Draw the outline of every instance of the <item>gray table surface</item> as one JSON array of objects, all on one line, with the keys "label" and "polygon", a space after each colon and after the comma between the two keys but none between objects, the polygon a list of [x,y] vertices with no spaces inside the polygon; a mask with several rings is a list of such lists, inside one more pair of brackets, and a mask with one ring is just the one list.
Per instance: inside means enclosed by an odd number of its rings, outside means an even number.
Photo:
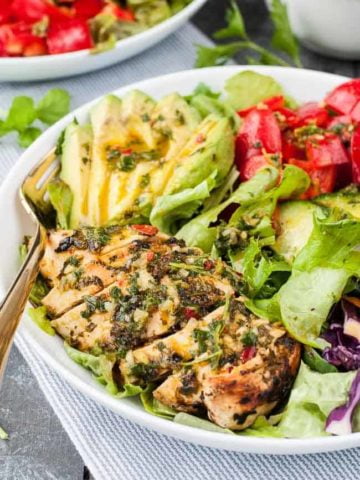
[{"label": "gray table surface", "polygon": [[[28,366],[17,349],[13,347],[0,396],[0,417],[2,426],[12,435],[8,442],[0,441],[0,480],[6,480],[46,480],[75,480],[90,479],[91,475],[61,425],[57,417],[41,392]],[[249,33],[253,39],[265,45],[271,31],[271,27],[264,4],[262,0],[238,0],[245,18]],[[302,59],[305,67],[354,77],[360,75],[360,62],[354,62],[335,60],[320,56],[303,49]],[[209,35],[222,25],[226,4],[226,0],[210,0],[194,19],[194,23],[205,33]],[[239,64],[244,60],[240,55],[237,59]]]}]

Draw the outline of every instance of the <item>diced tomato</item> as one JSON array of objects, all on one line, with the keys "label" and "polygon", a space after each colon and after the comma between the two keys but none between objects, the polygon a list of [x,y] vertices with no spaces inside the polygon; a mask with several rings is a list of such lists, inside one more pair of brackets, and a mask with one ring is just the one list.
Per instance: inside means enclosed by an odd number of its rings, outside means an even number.
[{"label": "diced tomato", "polygon": [[255,346],[245,346],[241,353],[241,359],[242,363],[245,363],[250,360],[256,356],[257,350]]},{"label": "diced tomato", "polygon": [[312,124],[316,125],[320,127],[324,127],[328,123],[329,119],[329,115],[327,110],[315,102],[308,102],[299,107],[296,113],[296,117],[291,125],[294,127],[299,127],[307,125]]},{"label": "diced tomato", "polygon": [[283,107],[285,102],[284,97],[281,95],[277,96],[274,96],[260,102],[260,104],[241,110],[237,112],[240,117],[244,117],[253,110],[258,108],[258,107],[262,105],[266,105],[270,110],[275,111]]},{"label": "diced tomato", "polygon": [[277,153],[281,152],[281,132],[275,117],[272,111],[267,108],[265,109],[255,109],[248,113],[241,128],[238,136],[239,138],[239,153],[244,157],[249,158],[253,156],[261,154],[264,150],[267,153]]},{"label": "diced tomato", "polygon": [[262,168],[267,167],[273,164],[263,155],[258,155],[250,158],[245,161],[242,168],[240,172],[240,179],[243,181],[249,180],[251,178]]},{"label": "diced tomato", "polygon": [[352,168],[352,178],[353,182],[360,184],[360,126],[358,126],[354,132],[352,136],[350,150],[351,154]]},{"label": "diced tomato", "polygon": [[11,2],[8,0],[0,0],[0,25],[7,23],[9,23],[12,19],[12,13]]},{"label": "diced tomato", "polygon": [[360,101],[359,101],[352,110],[350,114],[351,117],[354,122],[359,122],[360,124]]},{"label": "diced tomato", "polygon": [[48,50],[50,54],[58,54],[92,48],[93,46],[93,42],[88,24],[84,20],[78,19],[69,19],[64,21],[51,22],[48,32],[47,39]]},{"label": "diced tomato", "polygon": [[61,18],[65,16],[62,10],[58,8],[52,3],[48,0],[13,0],[11,7],[13,15],[15,16],[18,21],[32,22],[36,22],[47,16],[55,18]]},{"label": "diced tomato", "polygon": [[307,160],[290,159],[288,163],[296,166],[302,169],[307,172],[311,180],[311,185],[309,189],[303,194],[302,198],[309,199],[322,193],[331,193],[334,189],[336,179],[337,167],[336,165],[332,165],[320,168],[315,168],[311,162]]},{"label": "diced tomato", "polygon": [[101,13],[103,14],[112,15],[119,19],[119,20],[126,21],[134,21],[135,17],[132,11],[131,10],[122,8],[118,6],[113,3],[109,3],[102,9]]},{"label": "diced tomato", "polygon": [[305,149],[303,149],[297,146],[294,142],[291,135],[291,132],[285,132],[282,136],[282,154],[284,161],[286,161],[292,158],[303,159],[305,159]]},{"label": "diced tomato", "polygon": [[150,225],[139,225],[135,224],[131,226],[131,227],[136,230],[140,233],[144,235],[151,236],[156,235],[158,232],[158,228]]},{"label": "diced tomato", "polygon": [[184,314],[186,319],[188,320],[192,318],[198,319],[201,318],[200,314],[194,309],[189,307],[185,307],[184,310]]},{"label": "diced tomato", "polygon": [[36,37],[34,35],[33,41],[26,45],[23,51],[23,55],[26,57],[34,56],[38,56],[45,55],[47,52],[47,46],[46,41],[44,38]]},{"label": "diced tomato", "polygon": [[89,19],[95,16],[100,13],[104,6],[104,0],[75,0],[73,4],[76,18]]},{"label": "diced tomato", "polygon": [[308,160],[312,163],[314,167],[323,167],[331,165],[339,165],[348,163],[349,161],[348,155],[339,137],[332,133],[326,133],[319,139],[315,136],[314,138],[310,137],[306,143],[306,155]]},{"label": "diced tomato", "polygon": [[47,52],[46,44],[44,39],[37,36],[33,35],[31,26],[23,22],[18,22],[18,23],[0,26],[0,54],[7,56],[16,56],[23,55],[27,56],[42,55]]},{"label": "diced tomato", "polygon": [[275,114],[281,129],[283,129],[283,127],[291,127],[295,125],[297,121],[297,117],[295,112],[289,108],[285,107],[281,107],[276,110]]},{"label": "diced tomato", "polygon": [[351,113],[356,106],[360,100],[360,79],[354,79],[341,85],[337,87],[326,96],[325,101],[326,104],[330,109],[339,114],[351,115]]}]

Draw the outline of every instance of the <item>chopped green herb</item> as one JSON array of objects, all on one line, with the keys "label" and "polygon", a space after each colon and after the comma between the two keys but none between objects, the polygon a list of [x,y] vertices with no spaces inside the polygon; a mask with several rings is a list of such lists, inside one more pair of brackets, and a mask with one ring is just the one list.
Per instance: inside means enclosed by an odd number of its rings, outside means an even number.
[{"label": "chopped green herb", "polygon": [[257,335],[253,331],[249,330],[242,336],[241,341],[245,346],[255,346],[257,342]]}]

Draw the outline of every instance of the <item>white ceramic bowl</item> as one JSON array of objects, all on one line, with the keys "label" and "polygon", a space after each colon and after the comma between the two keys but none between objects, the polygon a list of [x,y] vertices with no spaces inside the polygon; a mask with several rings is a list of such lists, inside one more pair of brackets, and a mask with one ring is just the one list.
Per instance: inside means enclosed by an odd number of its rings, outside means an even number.
[{"label": "white ceramic bowl", "polygon": [[[291,27],[293,31],[302,43],[307,47],[316,52],[341,59],[351,59],[355,60],[360,59],[360,0],[281,0],[287,5]],[[272,0],[267,0],[268,5]]]},{"label": "white ceramic bowl", "polygon": [[32,57],[14,57],[10,58],[4,57],[0,57],[0,82],[10,81],[15,82],[34,81],[66,77],[85,73],[103,68],[122,61],[146,50],[162,40],[175,31],[184,24],[204,5],[207,0],[193,0],[188,6],[170,18],[155,26],[143,32],[127,38],[118,41],[115,48],[98,54],[91,54],[89,50],[85,50],[62,54],[51,55]]},{"label": "white ceramic bowl", "polygon": [[[145,412],[137,399],[127,399],[119,400],[111,396],[91,377],[90,373],[70,360],[63,348],[63,341],[58,337],[50,337],[39,328],[25,315],[20,327],[22,333],[31,343],[38,354],[67,381],[86,395],[124,417],[159,432],[187,441],[212,447],[240,451],[273,454],[298,454],[337,450],[360,446],[360,433],[336,437],[325,437],[309,439],[276,439],[235,436],[211,432],[177,424],[161,418],[153,416]],[[32,232],[32,226],[22,208],[18,196],[18,188],[29,170],[53,147],[60,133],[75,115],[80,122],[86,119],[89,109],[94,101],[78,109],[47,130],[20,158],[0,188],[0,230],[2,234],[0,238],[0,298],[14,277],[18,267],[18,247],[24,235]],[[200,82],[204,82],[217,91],[222,89],[226,80],[236,73],[249,67],[231,66],[182,72],[144,81],[118,90],[113,93],[121,96],[131,89],[140,89],[157,98],[174,91],[188,95]],[[273,67],[251,67],[256,71],[273,76],[283,85],[288,93],[300,101],[319,100],[332,88],[346,80],[346,78],[324,73],[307,70]]]}]

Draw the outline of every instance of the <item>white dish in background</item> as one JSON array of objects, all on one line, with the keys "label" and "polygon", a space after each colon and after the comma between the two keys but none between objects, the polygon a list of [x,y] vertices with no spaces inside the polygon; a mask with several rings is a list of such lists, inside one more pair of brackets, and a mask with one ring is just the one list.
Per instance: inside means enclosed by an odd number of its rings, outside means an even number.
[{"label": "white dish in background", "polygon": [[[305,46],[314,51],[322,54],[341,59],[347,59],[356,60],[360,59],[360,0],[281,0],[287,5],[290,23],[293,31],[297,37]],[[268,6],[272,0],[267,0]]]},{"label": "white dish in background", "polygon": [[88,49],[69,53],[31,57],[0,57],[0,82],[10,81],[19,82],[45,80],[65,77],[82,74],[101,69],[120,62],[144,51],[153,46],[174,32],[185,23],[204,5],[207,0],[193,0],[188,6],[170,18],[147,30],[135,35],[118,41],[113,49],[97,54],[91,54]]},{"label": "white dish in background", "polygon": [[[21,332],[32,345],[36,352],[69,383],[86,395],[122,416],[144,426],[165,434],[190,442],[221,449],[268,454],[298,454],[331,451],[360,446],[360,433],[335,437],[325,437],[306,439],[284,439],[245,437],[211,432],[178,424],[149,414],[144,410],[136,398],[119,400],[109,395],[102,386],[92,379],[91,374],[75,363],[65,353],[61,338],[48,336],[41,330],[25,315],[20,326]],[[47,130],[20,158],[0,188],[0,231],[7,233],[1,236],[0,261],[0,298],[16,274],[18,266],[18,247],[24,235],[32,233],[32,226],[20,203],[18,196],[18,189],[27,173],[55,144],[60,133],[75,115],[80,122],[85,120],[90,108],[98,99],[78,109]],[[215,90],[223,89],[225,81],[234,74],[249,67],[231,66],[182,72],[140,82],[120,89],[113,93],[121,96],[135,88],[140,89],[158,99],[174,90],[187,95],[202,81]],[[330,90],[347,79],[346,78],[316,71],[274,67],[251,67],[252,70],[272,76],[282,84],[288,93],[300,101],[319,100]]]}]

